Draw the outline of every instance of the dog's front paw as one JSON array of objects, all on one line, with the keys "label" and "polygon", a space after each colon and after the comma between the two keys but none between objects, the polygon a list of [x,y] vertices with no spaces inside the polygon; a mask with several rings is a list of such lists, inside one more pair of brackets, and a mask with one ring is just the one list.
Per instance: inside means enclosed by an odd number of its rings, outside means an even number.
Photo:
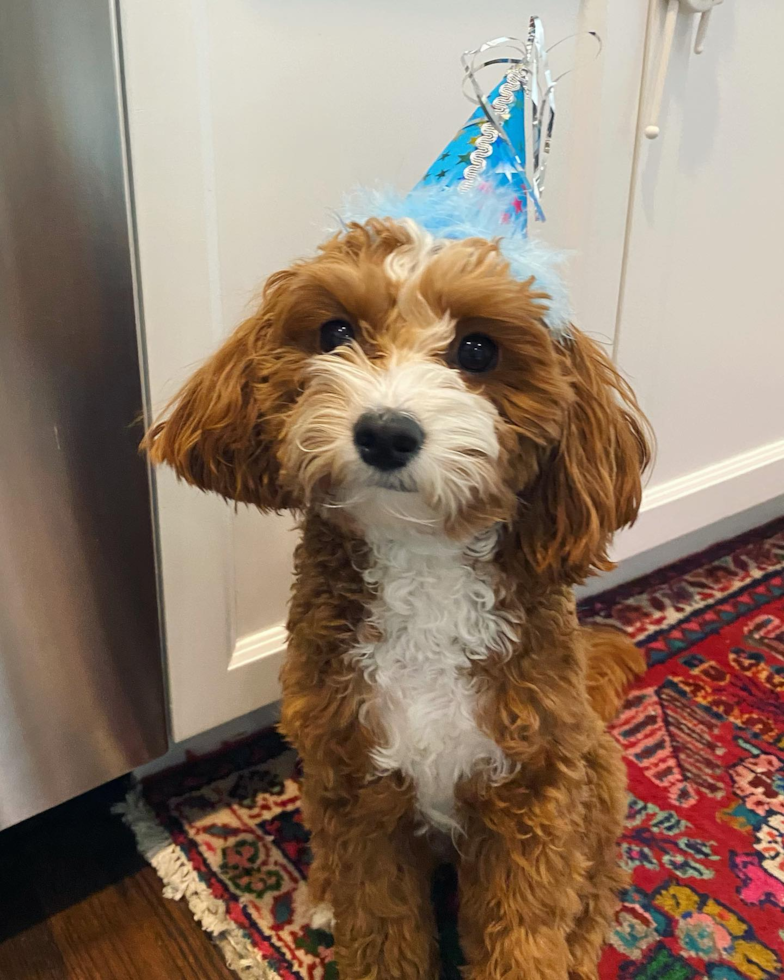
[{"label": "dog's front paw", "polygon": [[310,924],[315,929],[319,929],[331,932],[334,930],[335,919],[333,907],[328,903],[322,902],[312,908],[310,916]]}]

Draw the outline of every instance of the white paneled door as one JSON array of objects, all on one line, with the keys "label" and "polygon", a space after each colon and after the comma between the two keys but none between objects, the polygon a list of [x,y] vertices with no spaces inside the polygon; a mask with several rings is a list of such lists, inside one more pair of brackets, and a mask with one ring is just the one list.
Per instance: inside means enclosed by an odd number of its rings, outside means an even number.
[{"label": "white paneled door", "polygon": [[755,5],[728,0],[712,11],[703,54],[694,54],[696,18],[679,15],[663,96],[657,140],[643,138],[650,121],[651,83],[659,58],[665,2],[652,0],[646,76],[626,250],[627,256],[617,338],[617,360],[635,386],[658,436],[658,459],[638,525],[618,541],[618,556],[642,550],[772,498],[784,491],[784,295],[782,228],[784,224],[784,116],[779,89],[784,5]]},{"label": "white paneled door", "polygon": [[[266,275],[314,249],[329,220],[328,212],[354,184],[381,181],[405,188],[414,184],[472,110],[461,93],[460,52],[494,36],[525,33],[529,14],[541,15],[550,41],[593,28],[601,34],[605,49],[597,61],[590,38],[562,45],[553,56],[558,71],[574,60],[583,67],[560,84],[557,126],[546,195],[547,237],[575,253],[570,261],[577,320],[601,339],[612,343],[620,281],[645,26],[645,4],[626,0],[544,0],[528,10],[517,0],[400,0],[396,3],[372,0],[121,0],[124,66],[137,227],[142,322],[146,339],[152,405],[159,410],[191,371],[243,317]],[[286,519],[239,511],[177,483],[169,472],[157,474],[163,589],[174,738],[179,740],[275,700],[294,535]]]}]

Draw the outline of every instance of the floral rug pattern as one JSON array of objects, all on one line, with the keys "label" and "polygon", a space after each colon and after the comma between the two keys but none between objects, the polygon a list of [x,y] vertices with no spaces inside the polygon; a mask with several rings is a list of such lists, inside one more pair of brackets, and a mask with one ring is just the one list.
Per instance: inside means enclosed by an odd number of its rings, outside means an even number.
[{"label": "floral rug pattern", "polygon": [[[772,980],[784,976],[784,521],[779,521],[583,604],[584,620],[609,623],[624,629],[646,653],[649,670],[632,691],[611,730],[626,755],[630,794],[628,816],[619,858],[633,874],[633,884],[624,894],[600,969],[602,980]],[[173,897],[186,897],[198,920],[220,942],[230,966],[248,980],[338,980],[330,933],[310,927],[306,885],[310,851],[300,807],[296,756],[274,732],[266,732],[147,781],[130,796],[122,812]],[[439,890],[445,961],[457,962],[446,889]],[[458,977],[457,967],[446,964],[443,976]]]}]

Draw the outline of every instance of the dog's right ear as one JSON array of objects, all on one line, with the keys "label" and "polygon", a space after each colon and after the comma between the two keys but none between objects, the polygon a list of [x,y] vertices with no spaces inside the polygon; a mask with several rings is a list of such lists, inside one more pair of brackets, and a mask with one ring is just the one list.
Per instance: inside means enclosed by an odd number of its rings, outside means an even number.
[{"label": "dog's right ear", "polygon": [[281,416],[291,399],[291,386],[277,361],[273,319],[266,299],[284,284],[289,273],[279,273],[268,282],[262,307],[258,314],[241,324],[222,346],[189,380],[146,434],[141,446],[154,464],[169,464],[181,479],[206,491],[213,491],[228,499],[257,506],[264,510],[283,510],[293,505],[290,496],[280,485],[280,466],[277,452],[282,424]]}]

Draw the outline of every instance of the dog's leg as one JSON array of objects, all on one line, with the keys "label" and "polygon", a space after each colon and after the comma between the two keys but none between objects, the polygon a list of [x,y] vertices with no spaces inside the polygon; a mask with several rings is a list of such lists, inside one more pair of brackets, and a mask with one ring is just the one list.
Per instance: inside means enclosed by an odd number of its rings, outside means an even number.
[{"label": "dog's leg", "polygon": [[583,898],[583,908],[568,939],[573,965],[569,980],[596,980],[598,959],[611,927],[618,904],[620,890],[627,882],[628,876],[618,863],[618,838],[622,830],[627,803],[623,768],[619,749],[607,734],[586,761],[591,788],[585,821],[592,833],[586,843],[592,845],[591,862]]},{"label": "dog's leg", "polygon": [[572,962],[568,938],[582,909],[581,894],[587,865],[568,811],[568,793],[551,786],[538,802],[530,800],[526,788],[508,784],[493,791],[466,818],[466,837],[457,843],[462,853],[460,865],[460,939],[468,964],[465,980],[508,980],[519,977],[528,980],[568,980]]},{"label": "dog's leg", "polygon": [[432,862],[428,859],[426,840],[415,835],[407,796],[391,781],[379,780],[350,794],[336,795],[334,787],[325,795],[310,787],[305,793],[307,799],[306,818],[312,829],[313,863],[310,874],[312,903],[328,903],[334,911],[335,956],[341,980],[435,980],[438,975],[436,933],[430,897]]},{"label": "dog's leg", "polygon": [[308,890],[311,908],[310,923],[313,928],[334,932],[335,918],[331,892],[331,877],[332,871],[328,848],[319,847],[311,837],[311,843],[312,861],[308,872]]}]

